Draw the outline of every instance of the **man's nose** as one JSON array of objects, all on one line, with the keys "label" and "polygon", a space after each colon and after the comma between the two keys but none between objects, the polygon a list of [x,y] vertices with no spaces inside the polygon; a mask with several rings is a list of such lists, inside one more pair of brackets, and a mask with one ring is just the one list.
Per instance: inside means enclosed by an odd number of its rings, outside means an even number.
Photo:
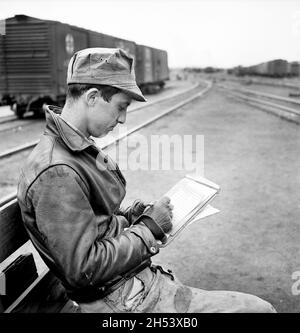
[{"label": "man's nose", "polygon": [[126,112],[124,112],[119,116],[118,121],[118,123],[124,124],[126,120]]}]

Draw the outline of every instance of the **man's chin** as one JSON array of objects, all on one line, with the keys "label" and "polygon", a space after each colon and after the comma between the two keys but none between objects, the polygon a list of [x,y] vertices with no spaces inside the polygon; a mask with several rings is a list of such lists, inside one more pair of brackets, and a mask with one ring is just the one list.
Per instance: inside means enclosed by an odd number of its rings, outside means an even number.
[{"label": "man's chin", "polygon": [[110,134],[111,131],[113,131],[113,129],[108,129],[110,130],[107,130],[104,132],[98,135],[97,138],[102,138]]},{"label": "man's chin", "polygon": [[103,133],[95,137],[98,138],[102,138],[106,136],[107,134],[108,133]]}]

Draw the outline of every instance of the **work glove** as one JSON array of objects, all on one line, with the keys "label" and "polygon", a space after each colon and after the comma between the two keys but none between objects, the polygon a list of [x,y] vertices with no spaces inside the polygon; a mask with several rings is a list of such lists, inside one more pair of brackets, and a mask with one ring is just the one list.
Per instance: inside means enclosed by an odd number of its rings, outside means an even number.
[{"label": "work glove", "polygon": [[130,224],[134,224],[137,219],[144,211],[147,206],[144,202],[138,199],[133,202],[133,204],[123,211],[119,212],[122,215],[128,220]]},{"label": "work glove", "polygon": [[162,198],[150,205],[137,220],[136,223],[143,222],[150,230],[156,239],[163,241],[165,238],[165,233],[168,233],[172,228],[172,223],[171,221],[173,216],[172,211],[173,207],[170,203],[170,199],[167,197],[162,197]]}]

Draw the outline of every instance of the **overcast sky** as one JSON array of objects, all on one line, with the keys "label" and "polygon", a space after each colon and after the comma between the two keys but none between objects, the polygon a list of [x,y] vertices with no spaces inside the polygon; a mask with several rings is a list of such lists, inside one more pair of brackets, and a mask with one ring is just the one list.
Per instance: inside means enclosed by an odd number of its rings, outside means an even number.
[{"label": "overcast sky", "polygon": [[43,19],[55,20],[134,41],[138,43],[168,50],[170,67],[197,66],[205,66],[232,67],[240,64],[249,65],[277,58],[283,58],[291,61],[300,60],[300,1],[286,0],[263,0],[259,1],[247,0],[218,1],[214,0],[207,1],[201,0],[137,0],[133,1],[125,0],[59,0],[0,0],[0,20],[19,14],[24,14]]}]

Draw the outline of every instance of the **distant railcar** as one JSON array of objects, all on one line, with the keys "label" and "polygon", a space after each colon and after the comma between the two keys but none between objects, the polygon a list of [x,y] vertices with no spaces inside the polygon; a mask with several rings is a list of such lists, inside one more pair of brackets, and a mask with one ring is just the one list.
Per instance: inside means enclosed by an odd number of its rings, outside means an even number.
[{"label": "distant railcar", "polygon": [[140,85],[142,90],[145,92],[151,93],[163,87],[165,83],[165,81],[169,79],[168,58],[166,51],[142,45],[137,45],[137,55],[136,59],[137,75],[137,81]]},{"label": "distant railcar", "polygon": [[278,59],[268,62],[268,71],[267,75],[274,77],[283,77],[287,75],[288,71],[288,62],[285,60],[279,59]]},{"label": "distant railcar", "polygon": [[[271,61],[262,63],[256,65],[245,67],[241,66],[234,68],[233,72],[237,75],[256,75],[274,77],[283,77],[288,76],[291,70],[291,66],[286,60],[280,59],[276,59]],[[297,69],[297,65],[293,65],[293,72],[298,72],[296,71],[300,69],[299,65]]]},{"label": "distant railcar", "polygon": [[253,66],[253,69],[252,74],[261,75],[265,76],[268,75],[268,69],[269,71],[268,67],[269,63],[268,62],[264,62],[264,63],[259,64],[255,66]]},{"label": "distant railcar", "polygon": [[296,61],[292,62],[289,63],[288,72],[289,76],[293,77],[295,76],[299,76],[300,74],[300,63]]},{"label": "distant railcar", "polygon": [[143,89],[159,84],[160,88],[169,77],[168,59],[166,51],[152,48],[136,44],[135,42],[88,30],[55,21],[43,20],[23,15],[17,15],[6,20],[6,36],[0,36],[0,100],[11,105],[11,107],[20,118],[28,110],[39,113],[44,103],[55,103],[60,105],[64,102],[66,93],[66,77],[69,60],[76,51],[89,47],[108,47],[124,49],[135,58],[135,68],[138,85]]},{"label": "distant railcar", "polygon": [[164,87],[165,81],[169,79],[168,60],[168,56],[166,51],[159,49],[157,49],[153,48],[154,58],[154,62],[153,66],[154,70],[154,77],[155,81],[162,89],[163,85]]},{"label": "distant railcar", "polygon": [[276,59],[271,61],[252,66],[246,68],[247,73],[251,75],[257,75],[275,77],[283,77],[287,75],[288,71],[288,62],[285,60],[280,59]]}]

